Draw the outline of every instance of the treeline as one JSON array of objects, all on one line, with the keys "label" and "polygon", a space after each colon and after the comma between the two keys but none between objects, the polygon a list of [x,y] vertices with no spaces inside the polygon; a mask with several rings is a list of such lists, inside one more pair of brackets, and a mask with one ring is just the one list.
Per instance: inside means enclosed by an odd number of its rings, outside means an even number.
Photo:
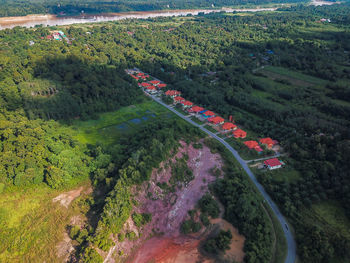
[{"label": "treeline", "polygon": [[258,5],[272,3],[296,3],[304,2],[304,0],[255,0],[251,1],[245,0],[220,0],[213,3],[207,1],[197,0],[183,1],[185,0],[167,1],[163,0],[159,1],[151,0],[153,1],[140,0],[126,1],[126,0],[115,2],[110,0],[106,1],[89,1],[84,0],[66,1],[62,1],[58,4],[52,0],[48,1],[38,0],[30,3],[20,0],[2,0],[1,3],[0,17],[5,16],[22,16],[30,14],[41,14],[43,13],[71,15],[78,15],[82,13],[100,13],[115,12],[138,11],[146,11],[172,9],[210,8],[237,5]]},{"label": "treeline", "polygon": [[87,149],[71,137],[73,132],[64,128],[54,121],[46,122],[39,119],[31,121],[19,114],[1,111],[0,118],[0,189],[3,190],[5,186],[14,185],[21,187],[39,184],[44,182],[52,188],[58,188],[68,185],[73,182],[87,177],[96,170],[90,164],[92,160],[87,153]]}]

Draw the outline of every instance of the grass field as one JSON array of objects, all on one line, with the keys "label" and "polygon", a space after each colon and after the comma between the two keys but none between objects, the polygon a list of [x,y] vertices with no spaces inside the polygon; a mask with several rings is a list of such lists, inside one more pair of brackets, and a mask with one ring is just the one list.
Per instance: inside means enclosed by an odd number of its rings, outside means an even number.
[{"label": "grass field", "polygon": [[285,68],[272,66],[265,66],[264,68],[259,70],[259,72],[274,80],[276,79],[280,79],[285,80],[292,84],[296,86],[305,87],[317,85],[321,86],[326,85],[327,81],[311,76],[295,71],[290,70]]},{"label": "grass field", "polygon": [[340,232],[347,237],[350,238],[350,221],[345,214],[345,213],[344,209],[340,206],[340,204],[335,201],[330,200],[328,201],[321,202],[312,206],[312,212],[313,210],[315,216],[321,221],[328,224],[331,227],[337,230],[337,232]]},{"label": "grass field", "polygon": [[[52,203],[52,199],[61,193],[72,189],[73,187],[59,190],[54,190],[43,184],[32,188],[13,188],[0,195],[0,262],[12,262],[61,262],[56,253],[56,246],[63,238],[65,228],[69,223],[72,216],[79,214],[78,206],[72,204],[68,209],[56,203]],[[84,180],[73,185],[74,189],[81,185],[87,187],[88,181]]]},{"label": "grass field", "polygon": [[166,109],[155,102],[148,100],[142,103],[125,107],[113,112],[102,113],[97,120],[93,120],[83,121],[77,120],[73,122],[73,128],[77,130],[77,138],[80,142],[85,143],[94,144],[98,143],[105,144],[111,144],[117,140],[124,133],[131,129],[134,129],[140,126],[140,124],[150,121],[154,118],[167,118],[175,116]]}]

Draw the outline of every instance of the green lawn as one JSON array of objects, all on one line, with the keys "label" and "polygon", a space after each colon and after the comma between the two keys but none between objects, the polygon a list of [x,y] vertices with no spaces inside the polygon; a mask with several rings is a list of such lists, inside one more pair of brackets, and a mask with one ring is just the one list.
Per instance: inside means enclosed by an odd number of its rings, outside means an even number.
[{"label": "green lawn", "polygon": [[213,128],[209,125],[204,125],[203,127],[208,130],[212,132],[213,133],[217,133],[218,131]]},{"label": "green lawn", "polygon": [[85,121],[78,120],[74,121],[72,125],[77,131],[77,138],[80,142],[92,144],[100,143],[105,144],[110,144],[116,141],[123,133],[128,132],[128,130],[137,128],[143,123],[151,121],[155,118],[167,118],[175,116],[162,106],[152,101],[147,101],[142,103],[125,107],[113,112],[109,112],[100,114],[98,119]]},{"label": "green lawn", "polygon": [[330,200],[326,201],[324,201],[317,204],[312,205],[312,210],[314,213],[316,217],[317,217],[322,221],[323,221],[333,228],[340,232],[347,237],[350,238],[350,221],[346,215],[344,210],[340,205],[338,202]]},{"label": "green lawn", "polygon": [[192,115],[191,120],[194,121],[196,123],[201,125],[205,123],[201,121],[197,118],[198,117],[193,116]]}]

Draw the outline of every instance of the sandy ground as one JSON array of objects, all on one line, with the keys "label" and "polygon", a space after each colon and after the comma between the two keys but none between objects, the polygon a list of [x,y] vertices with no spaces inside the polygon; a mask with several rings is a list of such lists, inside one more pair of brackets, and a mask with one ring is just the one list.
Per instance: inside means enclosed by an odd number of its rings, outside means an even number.
[{"label": "sandy ground", "polygon": [[230,230],[232,234],[232,242],[230,245],[230,249],[226,251],[224,258],[224,259],[236,262],[243,262],[244,257],[245,255],[243,251],[245,239],[245,237],[239,234],[238,230],[231,225],[230,223],[225,220],[221,218],[216,218],[218,219],[214,219],[210,220],[212,224],[218,224],[222,230],[226,230],[224,231]]},{"label": "sandy ground", "polygon": [[53,202],[60,202],[61,205],[67,208],[68,208],[69,204],[76,198],[79,197],[83,189],[83,187],[78,187],[80,188],[64,193],[63,193],[53,199]]}]

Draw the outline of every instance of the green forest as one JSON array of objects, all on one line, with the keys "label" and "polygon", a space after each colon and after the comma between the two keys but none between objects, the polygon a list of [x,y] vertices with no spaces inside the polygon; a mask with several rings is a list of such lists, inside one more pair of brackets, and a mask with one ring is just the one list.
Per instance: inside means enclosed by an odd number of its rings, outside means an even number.
[{"label": "green forest", "polygon": [[[58,27],[17,28],[0,30],[0,199],[9,200],[22,191],[34,196],[44,190],[47,195],[76,186],[88,181],[96,191],[93,198],[85,201],[86,213],[95,215],[87,229],[70,232],[79,245],[75,258],[84,262],[103,262],[95,247],[105,251],[113,245],[109,235],[117,233],[132,212],[133,201],[129,188],[148,180],[152,169],[169,156],[178,146],[179,139],[195,141],[204,136],[198,130],[157,107],[153,109],[158,118],[111,137],[103,133],[98,136],[92,125],[111,121],[113,113],[131,117],[151,104],[124,69],[138,67],[167,83],[169,88],[181,91],[184,97],[203,107],[207,107],[226,118],[231,114],[238,124],[260,136],[269,136],[279,141],[288,155],[287,164],[292,172],[287,175],[280,171],[264,173],[257,172],[258,178],[293,226],[300,262],[348,262],[350,258],[350,234],[348,228],[350,217],[350,117],[350,4],[338,4],[330,6],[298,6],[280,9],[274,12],[244,13],[223,13],[195,16],[145,19]],[[271,262],[271,227],[260,205],[262,201],[238,166],[222,148],[211,141],[206,142],[212,149],[220,152],[225,161],[225,177],[214,184],[212,190],[225,208],[225,218],[247,237],[244,249],[247,262]],[[28,247],[20,243],[32,244],[36,238],[18,241],[15,236],[21,227],[12,220],[10,225],[0,228],[0,261],[10,258],[14,261],[35,261],[37,255],[32,255]],[[63,30],[71,42],[51,40],[47,38],[55,30]],[[14,6],[13,12],[0,15],[20,15],[39,11]],[[0,221],[8,221],[8,212],[0,207]],[[235,4],[224,0],[221,5]],[[130,106],[137,108],[132,114]]]}]

